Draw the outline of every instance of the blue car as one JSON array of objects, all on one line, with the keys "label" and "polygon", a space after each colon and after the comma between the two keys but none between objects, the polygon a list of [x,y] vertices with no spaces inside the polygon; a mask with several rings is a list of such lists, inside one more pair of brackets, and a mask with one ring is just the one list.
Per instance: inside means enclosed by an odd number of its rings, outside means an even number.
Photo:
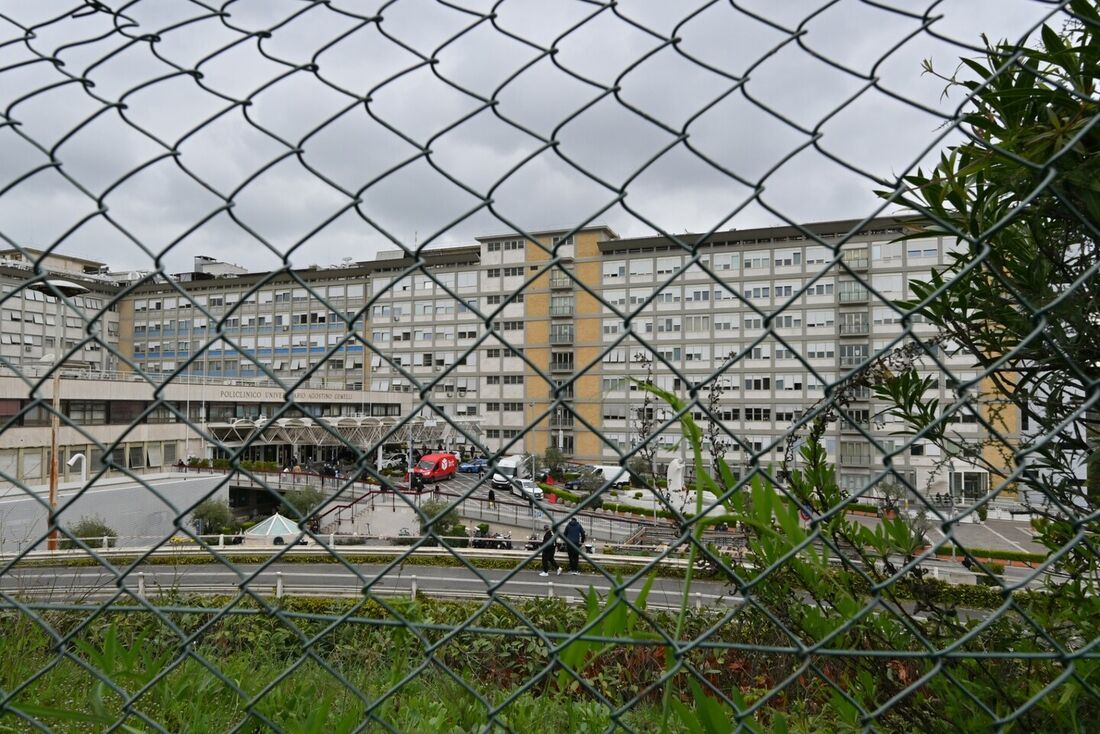
[{"label": "blue car", "polygon": [[458,468],[458,471],[462,473],[478,473],[484,470],[487,470],[488,465],[488,461],[484,458],[479,457],[466,462],[461,463]]}]

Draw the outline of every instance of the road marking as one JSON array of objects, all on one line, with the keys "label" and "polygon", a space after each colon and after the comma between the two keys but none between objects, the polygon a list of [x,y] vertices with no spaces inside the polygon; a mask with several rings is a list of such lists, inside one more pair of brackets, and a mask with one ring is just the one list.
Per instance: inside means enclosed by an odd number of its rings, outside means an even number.
[{"label": "road marking", "polygon": [[1023,546],[1018,543],[1009,539],[1009,538],[993,529],[986,524],[982,526],[990,532],[1011,545],[1016,547],[1018,550],[1026,552],[1026,550]]}]

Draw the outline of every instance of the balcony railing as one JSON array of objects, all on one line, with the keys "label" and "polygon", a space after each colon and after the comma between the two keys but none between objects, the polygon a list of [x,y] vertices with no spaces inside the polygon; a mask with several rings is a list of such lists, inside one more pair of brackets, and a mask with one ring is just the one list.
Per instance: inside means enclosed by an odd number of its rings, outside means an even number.
[{"label": "balcony railing", "polygon": [[552,372],[573,372],[575,367],[575,362],[570,360],[571,361],[552,361],[550,366]]},{"label": "balcony railing", "polygon": [[550,307],[550,315],[553,317],[566,317],[573,316],[575,312],[575,308],[573,304],[563,306],[555,305]]},{"label": "balcony railing", "polygon": [[574,342],[574,333],[571,329],[567,331],[559,332],[551,331],[550,340],[551,345],[572,345]]},{"label": "balcony railing", "polygon": [[571,289],[574,285],[574,281],[567,275],[559,271],[555,271],[550,273],[549,284],[550,289]]},{"label": "balcony railing", "polygon": [[868,253],[866,249],[860,249],[856,250],[849,250],[842,252],[842,260],[848,267],[854,270],[868,270],[869,264]]},{"label": "balcony railing", "polygon": [[861,336],[869,334],[870,330],[870,323],[866,321],[850,323],[842,322],[838,323],[838,331],[841,336]]},{"label": "balcony railing", "polygon": [[841,304],[862,303],[866,303],[869,298],[869,294],[867,290],[861,287],[859,290],[840,290],[838,293],[838,299]]},{"label": "balcony railing", "polygon": [[575,416],[571,413],[565,415],[559,416],[556,415],[551,417],[550,424],[551,428],[573,428],[575,424]]},{"label": "balcony railing", "polygon": [[870,454],[866,453],[850,453],[840,452],[839,460],[842,465],[851,466],[865,467],[870,465],[872,458]]}]

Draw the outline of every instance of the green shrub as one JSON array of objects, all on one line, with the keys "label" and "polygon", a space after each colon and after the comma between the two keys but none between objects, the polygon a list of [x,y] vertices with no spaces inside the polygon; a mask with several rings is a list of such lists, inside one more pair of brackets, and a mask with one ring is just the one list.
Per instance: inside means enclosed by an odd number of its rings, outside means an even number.
[{"label": "green shrub", "polygon": [[[973,556],[977,558],[986,558],[994,560],[1016,561],[1035,564],[1040,564],[1047,560],[1047,554],[1005,549],[966,548],[966,550]],[[956,545],[949,543],[943,546],[937,551],[937,555],[964,555],[962,549]]]},{"label": "green shrub", "polygon": [[877,514],[879,507],[876,505],[865,503],[854,503],[846,506],[845,509],[849,511],[859,511],[871,514]]},{"label": "green shrub", "polygon": [[[84,516],[68,528],[69,533],[82,541],[86,545],[92,548],[103,548],[103,538],[107,537],[107,548],[116,546],[117,532],[107,524],[105,520],[98,516]],[[80,547],[72,539],[62,536],[59,545],[61,549],[74,549]]]},{"label": "green shrub", "polygon": [[461,523],[454,523],[445,529],[444,534],[447,536],[445,542],[452,547],[463,548],[469,545],[468,535],[466,526]]}]

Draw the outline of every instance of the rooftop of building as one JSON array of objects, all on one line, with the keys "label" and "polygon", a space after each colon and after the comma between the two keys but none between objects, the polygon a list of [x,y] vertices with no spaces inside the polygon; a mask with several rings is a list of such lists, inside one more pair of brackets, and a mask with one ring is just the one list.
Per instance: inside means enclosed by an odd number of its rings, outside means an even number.
[{"label": "rooftop of building", "polygon": [[[53,270],[43,258],[60,258],[86,269],[85,277],[96,280],[98,287],[127,286],[133,294],[164,293],[179,290],[187,293],[225,288],[231,284],[234,290],[267,285],[292,286],[312,281],[362,280],[379,273],[412,273],[422,266],[442,267],[480,264],[483,243],[504,239],[553,237],[585,232],[603,233],[598,245],[601,254],[608,255],[645,251],[691,251],[697,248],[818,241],[835,243],[840,238],[898,234],[920,218],[915,215],[895,215],[862,220],[852,219],[715,231],[707,233],[659,234],[621,239],[610,227],[600,224],[571,229],[559,229],[492,234],[475,237],[477,244],[422,248],[414,251],[390,250],[377,253],[374,259],[354,261],[344,257],[345,264],[325,267],[313,266],[298,268],[287,266],[274,270],[251,272],[240,266],[203,255],[195,255],[195,272],[166,275],[149,272],[110,273],[105,263],[27,248],[0,250],[0,270],[29,267],[28,256],[38,258],[47,269]],[[143,277],[149,278],[148,282],[132,285]],[[72,276],[73,270],[60,269]],[[13,253],[20,258],[8,257]]]}]

